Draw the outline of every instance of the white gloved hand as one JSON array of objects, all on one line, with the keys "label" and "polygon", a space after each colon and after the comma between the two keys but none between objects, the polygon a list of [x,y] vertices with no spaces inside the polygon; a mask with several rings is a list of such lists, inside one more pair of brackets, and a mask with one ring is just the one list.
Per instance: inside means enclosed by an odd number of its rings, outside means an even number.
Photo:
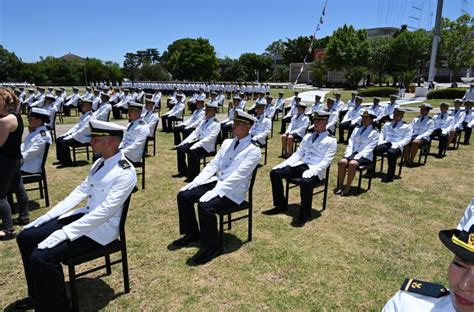
[{"label": "white gloved hand", "polygon": [[61,229],[54,232],[41,242],[38,245],[38,249],[48,249],[52,248],[56,246],[60,243],[68,239],[67,235],[66,234],[63,229]]},{"label": "white gloved hand", "polygon": [[35,220],[24,226],[23,229],[28,229],[34,227],[39,227],[39,226],[48,222],[52,219],[49,215],[46,214],[41,216]]},{"label": "white gloved hand", "polygon": [[180,192],[192,189],[196,187],[197,185],[194,181],[190,183],[189,183],[180,189]]},{"label": "white gloved hand", "polygon": [[213,190],[211,190],[207,192],[199,199],[199,201],[204,203],[209,201],[214,198],[218,196],[218,194]]},{"label": "white gloved hand", "polygon": [[444,129],[442,130],[442,134],[447,135],[448,134],[448,130]]},{"label": "white gloved hand", "polygon": [[314,176],[313,172],[309,169],[305,171],[304,171],[302,175],[302,178],[310,178]]},{"label": "white gloved hand", "polygon": [[283,168],[287,166],[283,163],[281,163],[277,165],[272,168],[272,170],[282,169]]}]

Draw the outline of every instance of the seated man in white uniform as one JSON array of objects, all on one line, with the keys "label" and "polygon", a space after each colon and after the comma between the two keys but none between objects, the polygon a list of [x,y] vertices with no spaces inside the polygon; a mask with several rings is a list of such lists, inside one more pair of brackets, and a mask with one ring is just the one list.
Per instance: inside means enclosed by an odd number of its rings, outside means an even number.
[{"label": "seated man in white uniform", "polygon": [[165,132],[169,133],[172,132],[172,122],[175,121],[180,120],[183,116],[185,107],[184,96],[182,93],[178,93],[177,95],[176,93],[176,104],[167,112],[161,116],[162,122],[162,131],[160,132]]},{"label": "seated man in white uniform", "polygon": [[[103,155],[94,164],[85,180],[78,186],[63,200],[46,213],[26,226],[18,236],[17,241],[22,258],[28,289],[28,297],[18,301],[15,307],[20,310],[34,309],[38,311],[66,311],[70,310],[61,262],[111,243],[119,237],[119,226],[123,205],[135,186],[137,178],[134,168],[118,149],[125,127],[102,121],[90,120],[93,138],[91,144],[95,153]],[[84,200],[87,200],[86,207],[70,211]]]},{"label": "seated man in white uniform", "polygon": [[[193,181],[182,188],[177,196],[180,234],[185,235],[172,243],[177,247],[183,247],[193,242],[200,241],[202,249],[197,254],[194,260],[195,264],[201,265],[210,261],[222,253],[222,247],[219,243],[216,218],[215,213],[224,208],[231,208],[240,205],[246,198],[253,171],[260,161],[260,149],[251,143],[249,132],[252,124],[256,121],[254,117],[238,109],[235,113],[233,128],[233,139],[225,140],[214,158]],[[198,204],[199,226],[197,220],[194,206],[196,202]]]},{"label": "seated man in white uniform", "polygon": [[301,141],[305,134],[309,124],[309,118],[305,114],[306,104],[302,103],[298,101],[295,107],[297,111],[292,118],[289,126],[285,133],[281,135],[282,149],[282,157],[287,158],[293,154],[293,142],[296,140]]},{"label": "seated man in white uniform", "polygon": [[253,143],[260,147],[264,147],[266,143],[266,139],[267,139],[271,131],[272,122],[270,117],[269,119],[265,114],[265,109],[266,105],[265,101],[261,101],[256,103],[256,121],[253,125],[250,131],[251,138]]},{"label": "seated man in white uniform", "polygon": [[[194,106],[194,110],[190,118],[188,118],[179,124],[173,129],[174,135],[174,145],[177,146],[193,132],[204,118],[205,114],[203,106],[204,106],[205,96],[199,94],[195,100]],[[182,133],[182,138],[180,137]]]},{"label": "seated man in white uniform", "polygon": [[122,152],[128,160],[129,159],[132,163],[141,163],[142,158],[147,138],[149,134],[149,127],[146,123],[141,117],[141,113],[143,108],[143,104],[135,102],[128,102],[128,116],[129,122],[122,141],[119,147]]},{"label": "seated man in white uniform", "polygon": [[[216,145],[216,141],[220,132],[220,125],[218,121],[215,117],[218,106],[218,102],[214,101],[206,104],[205,117],[191,134],[178,145],[176,149],[177,153],[177,161],[178,173],[172,177],[179,177],[188,176],[189,181],[193,179],[199,174],[199,161],[200,157],[207,154],[215,151]],[[188,165],[186,165],[185,159],[187,154],[188,160]]]}]

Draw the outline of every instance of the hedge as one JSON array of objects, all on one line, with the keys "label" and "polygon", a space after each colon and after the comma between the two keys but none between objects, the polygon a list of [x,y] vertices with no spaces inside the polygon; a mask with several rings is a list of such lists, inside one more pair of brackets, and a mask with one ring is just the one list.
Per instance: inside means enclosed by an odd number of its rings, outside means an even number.
[{"label": "hedge", "polygon": [[388,97],[393,94],[397,95],[399,94],[399,90],[398,88],[388,87],[369,87],[371,88],[364,89],[358,92],[359,95],[364,96],[373,96],[384,97]]},{"label": "hedge", "polygon": [[465,94],[467,88],[446,88],[444,89],[437,89],[432,91],[427,94],[427,99],[451,99],[462,98]]}]

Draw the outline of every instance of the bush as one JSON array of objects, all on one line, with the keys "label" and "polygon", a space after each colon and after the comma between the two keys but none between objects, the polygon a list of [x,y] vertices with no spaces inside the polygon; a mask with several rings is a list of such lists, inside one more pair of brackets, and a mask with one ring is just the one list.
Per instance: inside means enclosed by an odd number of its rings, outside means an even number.
[{"label": "bush", "polygon": [[467,88],[447,88],[445,89],[437,89],[432,91],[427,94],[427,99],[451,99],[462,98],[466,92]]},{"label": "bush", "polygon": [[389,87],[369,87],[371,88],[364,89],[360,91],[359,90],[359,95],[364,96],[372,96],[387,97],[393,94],[398,95],[399,91],[397,88]]}]

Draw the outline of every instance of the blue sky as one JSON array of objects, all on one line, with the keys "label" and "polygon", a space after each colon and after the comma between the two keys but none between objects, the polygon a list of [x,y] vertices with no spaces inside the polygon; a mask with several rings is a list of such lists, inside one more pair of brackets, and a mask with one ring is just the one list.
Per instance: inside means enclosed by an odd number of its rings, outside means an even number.
[{"label": "blue sky", "polygon": [[[319,0],[174,0],[68,0],[0,0],[0,44],[27,62],[37,61],[40,56],[61,56],[69,52],[85,57],[96,57],[105,61],[110,60],[122,64],[124,53],[156,47],[161,53],[175,40],[185,37],[203,37],[209,39],[219,57],[229,56],[236,59],[240,54],[248,52],[262,53],[267,45],[276,40],[312,34],[318,22],[325,0]],[[324,37],[345,23],[353,25],[357,28],[368,28],[406,24],[416,28],[433,28],[437,0],[328,0],[324,22],[316,36]],[[453,19],[459,17],[462,8],[472,15],[473,0],[444,0],[443,16]]]}]

